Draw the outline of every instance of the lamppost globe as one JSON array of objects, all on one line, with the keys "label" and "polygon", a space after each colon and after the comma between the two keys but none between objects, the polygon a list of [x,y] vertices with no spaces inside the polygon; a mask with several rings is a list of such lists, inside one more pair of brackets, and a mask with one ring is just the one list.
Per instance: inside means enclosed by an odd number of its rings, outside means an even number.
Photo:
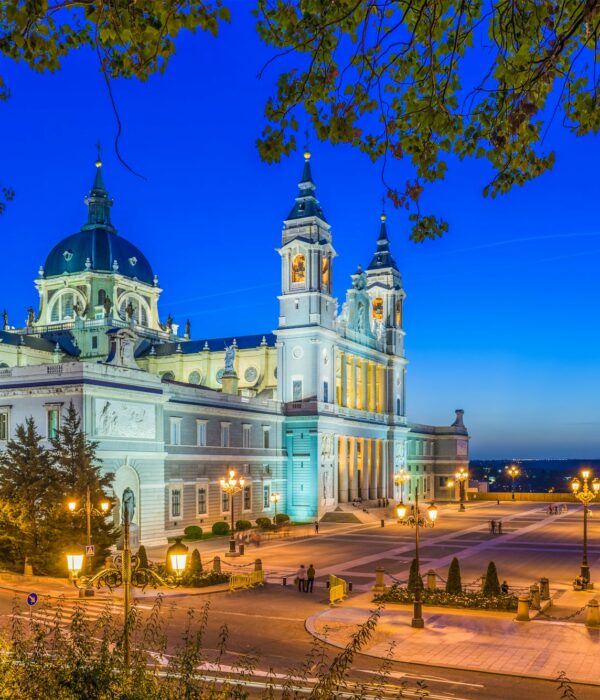
[{"label": "lamppost globe", "polygon": [[236,473],[234,469],[230,469],[228,478],[223,478],[220,480],[221,488],[229,497],[230,502],[231,526],[230,525],[231,533],[229,547],[229,552],[226,556],[235,556],[236,554],[235,530],[234,519],[234,495],[243,490],[245,484],[245,480],[243,477],[237,478]]},{"label": "lamppost globe", "polygon": [[469,473],[464,467],[460,467],[458,471],[455,474],[455,479],[459,484],[459,511],[465,511],[465,507],[464,503],[465,497],[465,482],[469,477]]},{"label": "lamppost globe", "polygon": [[575,478],[571,481],[571,487],[575,497],[583,504],[583,543],[582,560],[580,572],[580,578],[582,583],[585,588],[591,587],[590,582],[590,570],[588,562],[587,539],[587,525],[589,506],[590,502],[594,500],[600,492],[600,480],[596,478],[592,480],[590,489],[589,480],[592,472],[587,468],[581,471],[582,480]]},{"label": "lamppost globe", "polygon": [[600,491],[600,480],[596,477],[592,482],[592,488],[595,494],[597,495]]},{"label": "lamppost globe", "polygon": [[578,493],[581,487],[581,482],[576,478],[572,480],[571,485],[572,491],[576,494]]},{"label": "lamppost globe", "polygon": [[168,556],[169,556],[171,568],[176,578],[180,579],[185,571],[187,564],[187,560],[188,548],[178,539],[174,544],[169,547]]},{"label": "lamppost globe", "polygon": [[79,554],[69,553],[66,555],[67,559],[67,565],[69,573],[72,578],[76,578],[79,572],[81,571],[83,564],[84,554]]},{"label": "lamppost globe", "polygon": [[429,519],[434,523],[436,519],[438,514],[438,508],[432,503],[428,508],[427,510]]},{"label": "lamppost globe", "polygon": [[110,505],[108,502],[104,501],[102,503],[101,501],[100,507],[103,513],[107,513],[109,509]]},{"label": "lamppost globe", "polygon": [[77,505],[76,501],[69,501],[67,505],[70,512],[75,512]]},{"label": "lamppost globe", "polygon": [[406,515],[407,509],[406,505],[402,502],[401,503],[397,505],[396,509],[397,515],[400,520],[404,519]]}]

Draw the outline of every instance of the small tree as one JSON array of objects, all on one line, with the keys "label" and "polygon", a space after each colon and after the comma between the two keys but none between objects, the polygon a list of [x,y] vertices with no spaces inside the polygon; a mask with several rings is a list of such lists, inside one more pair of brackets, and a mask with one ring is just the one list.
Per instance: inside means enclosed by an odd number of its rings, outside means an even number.
[{"label": "small tree", "polygon": [[140,545],[139,550],[138,548],[137,556],[139,564],[139,568],[148,568],[149,564],[146,550],[144,545]]},{"label": "small tree", "polygon": [[421,590],[423,589],[423,582],[422,578],[419,573],[417,567],[417,561],[415,557],[411,563],[408,585],[408,590],[414,594],[418,584]]},{"label": "small tree", "polygon": [[489,596],[495,596],[500,595],[500,586],[496,566],[492,560],[488,565],[483,588],[484,595]]},{"label": "small tree", "polygon": [[462,593],[462,585],[459,561],[455,556],[450,565],[448,572],[448,576],[446,584],[446,593],[457,595]]},{"label": "small tree", "polygon": [[190,568],[189,572],[190,576],[197,576],[202,574],[203,568],[200,554],[198,550],[194,549],[191,556]]}]

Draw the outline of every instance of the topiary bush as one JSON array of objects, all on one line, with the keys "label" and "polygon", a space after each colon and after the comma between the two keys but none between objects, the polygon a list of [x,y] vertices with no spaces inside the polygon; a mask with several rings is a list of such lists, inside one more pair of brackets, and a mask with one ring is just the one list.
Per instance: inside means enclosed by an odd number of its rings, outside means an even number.
[{"label": "topiary bush", "polygon": [[457,595],[462,594],[462,585],[459,561],[455,556],[450,565],[445,589],[447,593]]},{"label": "topiary bush", "polygon": [[249,520],[241,519],[236,521],[235,525],[237,531],[243,531],[248,530],[252,528],[252,524]]},{"label": "topiary bush", "polygon": [[267,517],[260,517],[256,519],[256,524],[259,528],[264,529],[269,529],[272,523],[271,524],[271,519]]},{"label": "topiary bush", "polygon": [[[518,602],[518,597],[513,595],[505,596],[485,596],[482,591],[472,592],[466,591],[459,594],[451,594],[441,590],[430,591],[426,589],[421,591],[422,602],[427,605],[443,606],[484,610],[511,611],[517,610]],[[414,600],[414,594],[406,588],[395,584],[382,595],[374,598],[375,602],[382,603],[412,604]]]},{"label": "topiary bush", "polygon": [[189,575],[192,577],[197,576],[202,574],[203,568],[200,554],[198,550],[194,549],[192,553],[189,568]]},{"label": "topiary bush", "polygon": [[274,518],[274,522],[278,525],[284,524],[290,521],[290,517],[287,514],[283,513],[278,513]]},{"label": "topiary bush", "polygon": [[189,540],[201,540],[203,532],[202,528],[196,525],[192,525],[185,528],[184,531],[185,538]]},{"label": "topiary bush", "polygon": [[411,563],[408,585],[408,591],[414,594],[416,588],[418,584],[422,591],[424,589],[423,581],[417,569],[417,561],[415,557]]},{"label": "topiary bush", "polygon": [[500,586],[496,566],[492,560],[488,565],[488,566],[483,587],[483,594],[487,596],[500,596]]},{"label": "topiary bush", "polygon": [[140,545],[137,553],[137,557],[139,564],[139,568],[148,568],[149,564],[146,551],[144,545]]},{"label": "topiary bush", "polygon": [[212,526],[212,533],[215,535],[225,535],[229,534],[230,530],[228,523],[224,521],[217,521]]}]

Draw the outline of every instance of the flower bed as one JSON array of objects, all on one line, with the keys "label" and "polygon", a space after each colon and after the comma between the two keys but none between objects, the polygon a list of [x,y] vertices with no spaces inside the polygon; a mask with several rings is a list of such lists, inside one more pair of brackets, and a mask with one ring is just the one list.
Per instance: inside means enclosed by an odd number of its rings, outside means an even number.
[{"label": "flower bed", "polygon": [[[508,611],[517,611],[518,597],[513,595],[487,596],[480,592],[471,592],[467,591],[460,594],[450,594],[442,590],[432,591],[424,588],[421,593],[422,602],[427,605],[485,610]],[[375,598],[375,602],[383,602],[407,604],[414,602],[414,595],[406,588],[394,585],[387,592]]]}]

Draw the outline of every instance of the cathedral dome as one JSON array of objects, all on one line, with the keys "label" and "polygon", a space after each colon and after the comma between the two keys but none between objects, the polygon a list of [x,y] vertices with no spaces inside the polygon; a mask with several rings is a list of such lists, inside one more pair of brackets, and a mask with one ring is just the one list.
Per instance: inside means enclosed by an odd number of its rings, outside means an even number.
[{"label": "cathedral dome", "polygon": [[94,184],[85,201],[88,208],[88,221],[82,227],[80,231],[60,241],[49,253],[44,268],[44,277],[50,277],[87,271],[110,273],[117,273],[150,284],[154,284],[154,276],[151,266],[144,254],[134,245],[118,235],[110,219],[110,212],[113,202],[109,197],[102,176],[102,163],[98,154]]},{"label": "cathedral dome", "polygon": [[63,239],[50,251],[44,266],[44,277],[49,277],[86,271],[117,273],[153,285],[154,276],[150,263],[142,252],[134,245],[108,228],[97,227],[90,230],[82,230]]}]

